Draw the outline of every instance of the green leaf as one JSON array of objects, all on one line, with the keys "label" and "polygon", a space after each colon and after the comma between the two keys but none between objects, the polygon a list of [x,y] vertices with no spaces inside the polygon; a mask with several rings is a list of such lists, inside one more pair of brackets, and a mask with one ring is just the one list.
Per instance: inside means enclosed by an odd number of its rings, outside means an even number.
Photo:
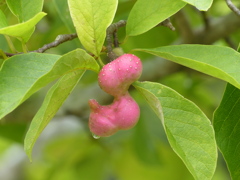
[{"label": "green leaf", "polygon": [[181,0],[183,1],[194,6],[201,11],[207,11],[211,6],[213,2],[213,0]]},{"label": "green leaf", "polygon": [[34,30],[35,25],[47,14],[45,13],[41,12],[39,13],[29,20],[25,22],[14,25],[13,25],[6,27],[0,29],[0,34],[3,34],[19,38],[19,39],[25,41],[23,42],[27,42],[31,36]]},{"label": "green leaf", "polygon": [[63,22],[69,30],[71,32],[76,32],[76,31],[73,24],[70,14],[68,6],[68,0],[55,0],[53,1],[56,8],[59,16]]},{"label": "green leaf", "polygon": [[217,157],[217,149],[214,134],[213,128],[211,125],[209,119],[205,115],[195,104],[190,101],[186,99],[176,92],[168,87],[162,85],[157,83],[147,82],[134,82],[134,87],[142,94],[156,114],[161,120],[165,129],[169,142],[171,146],[176,153],[183,161],[187,167],[194,177],[196,179],[202,180],[203,179],[211,179],[214,173],[216,167]]},{"label": "green leaf", "polygon": [[24,143],[24,148],[31,162],[32,161],[31,152],[32,154],[32,149],[37,139],[41,133],[50,121],[54,116],[63,103],[72,91],[77,84],[78,82],[81,78],[85,71],[86,70],[78,70],[69,73],[65,75],[51,88],[47,94],[41,107],[33,119],[30,126],[25,138]]},{"label": "green leaf", "polygon": [[223,155],[226,162],[231,175],[232,179],[239,179],[240,175],[240,148],[239,144],[240,130],[240,90],[230,84],[228,84],[225,91],[222,101],[220,105],[215,112],[214,115],[213,125],[215,130],[216,136],[216,140],[219,148]]},{"label": "green leaf", "polygon": [[12,111],[34,93],[49,83],[67,73],[80,69],[89,69],[98,72],[99,66],[94,58],[88,54],[84,50],[78,49],[68,53],[61,57],[57,55],[44,54],[34,53],[25,54],[14,56],[5,61],[0,72],[0,81],[1,85],[0,92],[0,119]]},{"label": "green leaf", "polygon": [[180,0],[158,0],[160,1],[152,0],[147,0],[149,1],[143,0],[138,0],[135,4],[130,13],[127,21],[126,30],[126,35],[129,36],[135,36],[143,33],[149,30],[157,25],[174,14],[186,5],[186,3],[185,3]]},{"label": "green leaf", "polygon": [[117,7],[118,1],[116,0],[90,0],[92,1],[86,0],[68,0],[71,17],[72,17],[74,25],[75,25],[78,36],[83,46],[90,52],[97,56],[99,56],[100,53],[105,40],[107,27],[110,25],[114,17]]},{"label": "green leaf", "polygon": [[19,20],[20,22],[24,22],[29,20],[37,14],[42,11],[43,4],[43,0],[30,0],[32,1],[26,0],[6,0],[7,4],[9,8],[12,12]]},{"label": "green leaf", "polygon": [[8,26],[6,17],[4,13],[3,13],[1,9],[0,10],[0,28],[2,28]]},{"label": "green leaf", "polygon": [[231,48],[226,47],[222,46],[208,45],[176,45],[172,46],[168,46],[152,49],[139,49],[137,50],[150,53],[172,61],[190,68],[226,81],[239,88],[240,88],[240,54],[236,51]]}]

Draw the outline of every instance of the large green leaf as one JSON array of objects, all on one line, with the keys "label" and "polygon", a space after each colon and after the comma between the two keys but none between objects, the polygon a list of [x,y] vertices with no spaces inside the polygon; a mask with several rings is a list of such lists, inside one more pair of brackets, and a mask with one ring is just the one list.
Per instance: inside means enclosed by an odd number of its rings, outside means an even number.
[{"label": "large green leaf", "polygon": [[206,11],[211,7],[213,0],[181,0],[183,1],[194,6],[198,9],[202,11]]},{"label": "large green leaf", "polygon": [[143,0],[138,0],[135,4],[130,13],[128,19],[126,28],[126,32],[127,36],[133,36],[141,34],[149,30],[154,27],[158,24],[174,14],[178,11],[185,6],[186,3],[185,3],[180,0],[158,0],[160,1],[152,0],[147,0],[149,1]]},{"label": "large green leaf", "polygon": [[69,72],[80,69],[89,69],[98,72],[99,66],[93,57],[87,54],[84,50],[78,49],[66,54],[60,58],[60,56],[56,55],[33,53],[25,54],[14,56],[5,61],[0,72],[0,81],[1,85],[0,92],[0,119],[9,113],[38,90],[54,80]]},{"label": "large green leaf", "polygon": [[0,28],[2,28],[7,26],[7,22],[5,14],[3,13],[1,9],[0,10]]},{"label": "large green leaf", "polygon": [[105,40],[107,27],[110,25],[114,17],[117,7],[118,1],[116,0],[68,0],[70,12],[72,19],[77,31],[78,36],[81,42],[86,49],[90,52],[97,56],[99,56],[100,53]]},{"label": "large green leaf", "polygon": [[24,22],[27,21],[33,17],[37,14],[42,11],[43,4],[43,0],[30,0],[32,1],[26,0],[6,0],[7,4],[9,8],[15,16],[17,16],[20,22]]},{"label": "large green leaf", "polygon": [[235,180],[239,179],[240,175],[240,148],[239,143],[240,143],[239,139],[240,135],[240,90],[230,84],[228,84],[225,91],[222,101],[220,105],[217,109],[214,114],[214,118],[213,123],[216,135],[216,138],[218,146],[223,155],[226,162],[231,175],[232,179]]},{"label": "large green leaf", "polygon": [[239,88],[240,88],[240,54],[236,51],[231,48],[226,47],[222,46],[208,45],[176,45],[172,46],[168,46],[151,49],[138,49],[138,50],[147,52],[164,58],[180,64],[199,71],[206,74],[210,75],[228,82]]},{"label": "large green leaf", "polygon": [[19,39],[25,41],[23,42],[27,42],[31,36],[34,30],[35,25],[47,14],[45,13],[41,12],[37,14],[32,18],[25,22],[14,25],[13,25],[6,27],[0,29],[0,34],[3,34],[19,38]]},{"label": "large green leaf", "polygon": [[55,0],[53,1],[58,13],[59,17],[63,22],[69,30],[72,34],[72,32],[76,32],[76,31],[73,24],[70,14],[68,6],[68,0]]},{"label": "large green leaf", "polygon": [[31,157],[32,149],[37,139],[43,130],[47,125],[56,113],[66,99],[74,88],[78,82],[81,78],[85,71],[86,70],[78,70],[69,73],[63,76],[49,91],[46,96],[42,105],[32,121],[28,131],[25,138],[24,145],[25,150],[31,161],[32,159]]},{"label": "large green leaf", "polygon": [[175,91],[167,87],[157,83],[147,82],[135,82],[133,85],[145,98],[156,114],[161,120],[167,135],[169,142],[173,149],[183,161],[187,167],[194,177],[196,179],[202,180],[203,179],[211,179],[214,173],[216,167],[217,157],[217,148],[215,140],[213,128],[211,125],[209,119],[205,115],[195,104],[188,100],[183,97]]}]

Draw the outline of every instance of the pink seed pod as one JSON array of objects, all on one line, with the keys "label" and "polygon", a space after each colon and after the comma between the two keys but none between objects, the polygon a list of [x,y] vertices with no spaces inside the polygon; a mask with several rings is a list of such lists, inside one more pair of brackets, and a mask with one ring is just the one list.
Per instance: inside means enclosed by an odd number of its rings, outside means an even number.
[{"label": "pink seed pod", "polygon": [[131,128],[135,126],[135,125],[138,121],[140,114],[140,110],[138,105],[132,97],[130,96],[128,92],[127,92],[122,96],[114,99],[113,103],[109,105],[103,106],[99,105],[97,101],[93,99],[89,100],[89,103],[91,110],[89,121],[89,123],[90,131],[95,135],[102,137],[110,136],[117,132],[119,130],[126,130]]},{"label": "pink seed pod", "polygon": [[105,65],[100,72],[98,76],[98,81],[100,86],[103,90],[109,94],[115,96],[113,97],[125,95],[123,94],[127,92],[127,91],[130,85],[134,82],[140,78],[142,71],[142,64],[139,58],[134,55],[130,54],[125,54],[111,62]]}]

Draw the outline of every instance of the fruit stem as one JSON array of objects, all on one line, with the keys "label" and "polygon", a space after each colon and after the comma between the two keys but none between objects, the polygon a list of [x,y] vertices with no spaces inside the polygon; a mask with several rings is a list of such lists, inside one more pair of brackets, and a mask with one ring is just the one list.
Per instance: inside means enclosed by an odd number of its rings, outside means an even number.
[{"label": "fruit stem", "polygon": [[98,60],[100,64],[100,66],[104,67],[103,66],[105,65],[102,61],[100,56],[99,55]]}]

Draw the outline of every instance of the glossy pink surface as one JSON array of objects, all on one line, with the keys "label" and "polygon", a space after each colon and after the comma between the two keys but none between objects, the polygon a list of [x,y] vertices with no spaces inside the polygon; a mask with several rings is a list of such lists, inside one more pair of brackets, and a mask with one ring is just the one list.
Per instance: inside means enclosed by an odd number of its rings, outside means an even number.
[{"label": "glossy pink surface", "polygon": [[119,130],[129,129],[133,127],[137,122],[139,118],[140,114],[140,110],[138,105],[131,96],[127,93],[125,94],[127,95],[122,96],[117,99],[115,99],[113,103],[109,105],[105,106],[103,106],[99,105],[97,101],[93,99],[89,100],[89,104],[91,109],[91,112],[89,121],[89,125],[91,132],[98,136],[104,137],[105,136],[109,136],[113,134]]},{"label": "glossy pink surface", "polygon": [[114,96],[120,96],[126,92],[131,84],[137,80],[141,76],[142,70],[142,64],[139,58],[134,55],[130,54],[125,54],[111,62],[105,65],[100,72],[98,77],[98,81],[101,88],[106,92]]},{"label": "glossy pink surface", "polygon": [[98,81],[101,88],[110,95],[114,96],[114,100],[112,104],[104,106],[99,105],[97,101],[93,99],[89,100],[89,103],[91,110],[89,121],[89,127],[92,133],[97,136],[104,137],[112,135],[119,130],[124,130],[129,129],[135,126],[138,121],[140,114],[140,110],[138,105],[130,95],[128,92],[129,87],[134,81],[138,80],[141,75],[142,71],[142,64],[139,58],[134,55],[130,54],[125,54],[111,62],[105,65],[100,72],[98,76]]}]

